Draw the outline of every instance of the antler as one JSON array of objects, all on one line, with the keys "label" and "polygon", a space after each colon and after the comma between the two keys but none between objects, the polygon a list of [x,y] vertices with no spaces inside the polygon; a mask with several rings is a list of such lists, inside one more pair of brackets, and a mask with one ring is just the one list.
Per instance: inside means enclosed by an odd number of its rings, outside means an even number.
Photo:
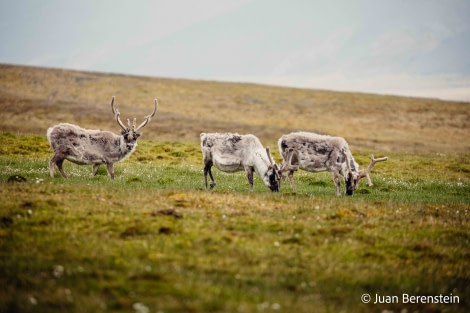
[{"label": "antler", "polygon": [[129,130],[123,123],[120,118],[120,112],[116,109],[114,107],[114,102],[115,98],[113,95],[112,99],[111,104],[112,111],[115,116],[115,118],[117,122],[124,131],[128,131]]},{"label": "antler", "polygon": [[266,147],[266,152],[271,165],[275,165],[274,164],[273,160],[270,154],[270,148],[268,147]]},{"label": "antler", "polygon": [[[375,159],[373,155],[371,155],[370,158],[371,158],[371,162],[365,171],[361,171],[361,172],[358,177],[358,182],[363,178],[368,176],[370,173],[374,165],[378,162],[387,161],[388,159],[388,157],[386,157]],[[369,185],[372,185],[369,177]]]},{"label": "antler", "polygon": [[[288,151],[286,159],[281,166],[280,172],[290,171],[296,171],[299,169],[299,165],[298,154],[296,150],[292,148],[291,147]],[[292,164],[292,162],[294,155],[295,157],[295,164]]]},{"label": "antler", "polygon": [[141,124],[139,125],[137,129],[135,129],[135,119],[134,122],[134,131],[136,132],[142,128],[147,125],[147,124],[156,113],[158,108],[158,101],[156,98],[154,101],[155,105],[154,110],[150,115],[144,117],[147,119]]}]

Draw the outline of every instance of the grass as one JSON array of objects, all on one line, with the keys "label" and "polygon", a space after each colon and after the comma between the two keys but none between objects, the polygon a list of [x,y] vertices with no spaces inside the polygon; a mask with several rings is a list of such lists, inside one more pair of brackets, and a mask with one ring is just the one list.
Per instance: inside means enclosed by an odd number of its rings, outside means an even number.
[{"label": "grass", "polygon": [[[466,312],[470,308],[466,299],[470,294],[469,245],[469,219],[470,189],[468,169],[467,155],[442,156],[434,154],[412,157],[402,153],[391,154],[389,163],[380,163],[373,174],[374,187],[367,187],[364,182],[354,197],[336,197],[330,174],[296,173],[298,193],[293,195],[287,182],[280,194],[272,194],[257,178],[254,193],[249,193],[244,173],[228,174],[214,171],[218,185],[214,191],[203,190],[203,178],[199,151],[196,143],[141,141],[133,157],[116,165],[116,181],[111,181],[103,168],[96,177],[91,177],[91,167],[64,163],[69,179],[48,177],[48,159],[51,153],[44,137],[2,132],[0,165],[2,169],[0,177],[2,203],[0,237],[0,282],[0,311],[5,312],[98,312],[102,311],[123,312],[311,312],[313,308],[317,312],[379,312],[383,310],[433,312]],[[360,296],[365,293],[394,296],[406,293],[413,295],[458,295],[460,304],[362,304]],[[7,181],[14,176],[25,177],[25,182]],[[403,169],[394,171],[395,162],[400,162]],[[358,162],[368,160],[365,154]],[[429,165],[434,171],[424,171]]]},{"label": "grass", "polygon": [[[214,82],[178,80],[0,65],[0,105],[2,109],[0,134],[0,312],[332,312],[470,312],[470,233],[469,229],[470,179],[469,104],[436,100]],[[256,134],[272,151],[277,162],[276,142],[280,135],[295,130],[311,130],[343,136],[347,139],[357,162],[363,167],[368,164],[370,154],[389,157],[388,161],[377,164],[372,173],[373,188],[363,182],[353,197],[336,197],[330,173],[295,173],[297,193],[292,193],[288,182],[283,182],[281,193],[271,193],[258,178],[250,194],[244,173],[226,174],[214,169],[217,186],[213,191],[204,191],[199,132],[228,131]],[[119,131],[108,106],[113,94],[123,118],[149,115],[155,96],[159,99],[159,112],[146,128],[135,153],[115,167],[116,179],[111,182],[103,166],[93,178],[90,166],[80,166],[65,162],[64,169],[70,178],[49,177],[48,162],[52,152],[45,138],[46,128],[59,122],[77,123],[84,127]],[[457,295],[461,301],[457,304],[409,303],[362,303],[361,296],[365,294],[394,297],[404,294],[422,296]]]}]

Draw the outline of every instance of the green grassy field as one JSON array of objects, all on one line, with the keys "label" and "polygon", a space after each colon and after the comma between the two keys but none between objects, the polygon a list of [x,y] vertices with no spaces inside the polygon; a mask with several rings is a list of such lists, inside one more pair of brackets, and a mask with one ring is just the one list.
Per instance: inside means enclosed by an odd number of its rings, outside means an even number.
[{"label": "green grassy field", "polygon": [[[0,181],[2,202],[0,207],[0,312],[432,312],[470,312],[470,195],[469,104],[432,100],[287,89],[252,85],[168,80],[4,66],[0,72],[0,80],[9,82],[0,88],[0,103],[6,116],[0,124]],[[198,131],[217,129],[259,133],[264,143],[270,145],[277,160],[276,138],[298,126],[309,131],[307,115],[295,125],[277,123],[285,117],[289,123],[288,110],[324,110],[329,102],[334,111],[350,102],[346,109],[353,122],[367,127],[348,137],[348,124],[340,123],[312,127],[347,137],[359,165],[367,165],[369,154],[389,156],[389,161],[377,164],[372,173],[373,188],[363,182],[353,197],[336,197],[330,173],[295,173],[297,193],[285,182],[280,193],[272,193],[256,178],[254,192],[250,194],[244,173],[227,174],[214,170],[217,186],[212,192],[204,190]],[[90,166],[78,166],[67,162],[63,165],[69,179],[49,177],[48,162],[52,152],[45,137],[45,130],[57,121],[79,122],[86,127],[117,130],[105,98],[105,110],[93,101],[107,84],[98,84],[93,88],[76,77],[87,77],[101,81],[111,80],[111,88],[123,90],[152,104],[151,85],[160,85],[168,97],[162,97],[157,117],[146,128],[135,153],[128,159],[115,165],[116,180],[111,181],[103,167],[94,178]],[[417,296],[459,296],[459,304],[403,303],[402,294]],[[395,112],[399,118],[382,127],[380,121],[387,120],[376,107],[367,117],[364,111],[372,100],[391,105],[383,114]],[[273,112],[285,110],[273,123],[256,114],[264,108]],[[139,117],[150,113],[146,104],[133,107],[122,105],[122,111],[138,110]],[[235,113],[232,102],[253,106],[243,112],[245,120]],[[383,298],[399,296],[399,303],[374,303],[376,294]],[[281,94],[295,102],[269,102],[269,96],[279,100]],[[197,107],[203,100],[218,98],[206,107]],[[371,304],[360,301],[363,294],[371,294]],[[311,97],[317,105],[298,100]],[[412,119],[404,113],[423,112]],[[189,105],[186,99],[194,99],[197,105]],[[422,129],[421,133],[413,133],[414,126]],[[61,75],[70,79],[50,80]],[[28,115],[32,122],[20,122]],[[410,136],[400,137],[407,128]],[[240,97],[239,92],[246,93],[250,98]],[[422,136],[424,145],[415,144]],[[48,88],[56,88],[52,97]],[[229,96],[222,101],[221,92]],[[76,115],[82,109],[87,115]],[[433,117],[436,124],[428,127]]]}]

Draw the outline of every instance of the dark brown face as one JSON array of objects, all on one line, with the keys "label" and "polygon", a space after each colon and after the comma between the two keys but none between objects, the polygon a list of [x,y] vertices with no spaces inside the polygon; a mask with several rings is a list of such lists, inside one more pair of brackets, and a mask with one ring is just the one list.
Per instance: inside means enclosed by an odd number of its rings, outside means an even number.
[{"label": "dark brown face", "polygon": [[273,165],[275,166],[270,166],[266,174],[268,176],[269,182],[269,186],[270,190],[274,192],[278,192],[280,189],[280,182],[281,176],[278,168],[277,165]]},{"label": "dark brown face", "polygon": [[358,187],[358,183],[357,176],[356,176],[351,173],[349,173],[346,180],[345,179],[346,187],[346,195],[351,196],[352,196],[354,192],[357,188]]},{"label": "dark brown face", "polygon": [[141,135],[140,133],[137,133],[133,131],[128,131],[126,132],[122,131],[124,140],[125,144],[126,142],[126,147],[128,151],[132,151],[135,148],[137,140]]}]

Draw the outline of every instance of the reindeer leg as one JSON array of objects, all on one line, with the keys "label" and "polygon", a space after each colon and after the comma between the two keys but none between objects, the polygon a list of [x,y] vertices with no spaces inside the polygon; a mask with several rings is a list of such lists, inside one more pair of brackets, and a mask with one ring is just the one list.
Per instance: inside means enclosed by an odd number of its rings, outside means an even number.
[{"label": "reindeer leg", "polygon": [[53,178],[54,178],[55,172],[55,163],[54,158],[52,158],[49,163],[50,171],[50,177]]},{"label": "reindeer leg", "polygon": [[296,189],[293,178],[294,172],[295,171],[290,171],[288,175],[288,176],[290,183],[292,189],[294,193],[296,193]]},{"label": "reindeer leg", "polygon": [[213,175],[211,171],[212,163],[213,162],[209,162],[205,164],[204,171],[205,188],[207,191],[208,187],[207,174],[209,174],[211,181],[210,185],[210,189],[213,189],[216,185],[216,183],[213,177]]},{"label": "reindeer leg", "polygon": [[100,166],[100,164],[95,164],[94,163],[92,172],[93,176],[97,176],[96,175]]},{"label": "reindeer leg", "polygon": [[62,167],[64,160],[65,159],[60,159],[62,160],[58,160],[56,163],[59,170],[59,171],[64,178],[67,178],[67,176],[64,171]]},{"label": "reindeer leg", "polygon": [[253,171],[254,171],[252,167],[245,167],[246,176],[248,180],[249,185],[249,189],[251,193],[253,190],[253,179],[254,179],[253,175]]},{"label": "reindeer leg", "polygon": [[216,186],[216,182],[215,181],[210,167],[209,169],[209,174],[211,181],[210,188],[212,189]]},{"label": "reindeer leg", "polygon": [[107,170],[109,175],[112,180],[114,180],[114,163],[108,163],[106,164],[107,166]]},{"label": "reindeer leg", "polygon": [[210,167],[206,165],[204,167],[203,173],[204,171],[204,182],[205,188],[207,191],[208,187],[207,175],[210,169]]},{"label": "reindeer leg", "polygon": [[64,178],[67,178],[67,176],[63,170],[62,166],[64,159],[62,154],[57,152],[56,152],[50,161],[50,175],[53,179],[55,173],[54,172],[54,167],[56,164],[61,174]]},{"label": "reindeer leg", "polygon": [[341,195],[340,188],[340,181],[339,176],[337,172],[332,172],[333,179],[336,189],[336,195],[339,196]]}]

